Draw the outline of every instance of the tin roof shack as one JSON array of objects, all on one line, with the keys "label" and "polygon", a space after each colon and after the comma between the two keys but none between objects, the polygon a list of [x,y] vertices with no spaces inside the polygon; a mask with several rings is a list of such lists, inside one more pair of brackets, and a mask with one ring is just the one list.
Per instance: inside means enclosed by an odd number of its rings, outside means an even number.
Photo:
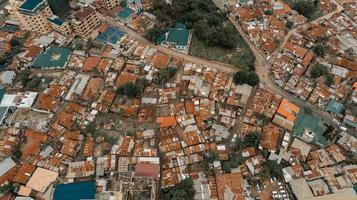
[{"label": "tin roof shack", "polygon": [[66,178],[71,179],[79,178],[88,177],[95,174],[95,163],[93,160],[89,159],[85,160],[87,161],[82,161],[72,162],[68,164],[68,171],[66,177]]},{"label": "tin roof shack", "polygon": [[218,174],[217,177],[217,185],[218,199],[221,200],[226,199],[243,200],[245,199],[243,182],[243,178],[242,174],[238,173],[229,173],[227,174]]},{"label": "tin roof shack", "polygon": [[12,159],[11,157],[8,157],[6,158],[0,162],[0,185],[3,185],[8,183],[13,177],[16,174],[17,170],[16,164]]}]

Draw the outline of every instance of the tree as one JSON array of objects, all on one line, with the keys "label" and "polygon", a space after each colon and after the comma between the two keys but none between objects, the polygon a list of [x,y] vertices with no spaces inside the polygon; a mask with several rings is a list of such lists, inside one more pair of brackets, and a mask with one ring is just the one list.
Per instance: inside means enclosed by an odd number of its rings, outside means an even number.
[{"label": "tree", "polygon": [[22,145],[18,144],[13,148],[12,152],[12,156],[16,159],[14,160],[19,160],[21,158],[22,154],[21,150],[21,146]]},{"label": "tree", "polygon": [[217,160],[219,160],[219,155],[217,151],[211,151],[207,152],[205,155],[204,153],[205,157],[205,161],[209,162],[207,163],[212,163]]},{"label": "tree", "polygon": [[222,164],[222,168],[224,172],[229,173],[231,172],[231,163],[228,161],[223,161]]},{"label": "tree", "polygon": [[156,79],[159,84],[162,84],[167,82],[172,78],[175,76],[177,69],[172,67],[169,67],[161,69],[158,71],[157,79]]},{"label": "tree", "polygon": [[290,29],[294,26],[294,23],[288,20],[285,24],[286,27]]},{"label": "tree", "polygon": [[237,137],[234,143],[234,149],[238,151],[239,150],[243,147],[243,140],[242,142],[241,138]]},{"label": "tree", "polygon": [[257,150],[260,142],[261,135],[257,132],[254,132],[249,134],[244,138],[243,145],[245,147],[255,147]]},{"label": "tree", "polygon": [[272,176],[279,178],[283,177],[282,169],[280,165],[275,161],[271,160],[267,160],[264,165],[264,169]]},{"label": "tree", "polygon": [[145,36],[145,38],[152,42],[153,42],[157,44],[160,41],[158,41],[161,36],[167,32],[167,29],[158,25],[154,25],[153,27],[148,30]]},{"label": "tree", "polygon": [[130,83],[126,83],[118,88],[117,93],[123,95],[125,95],[129,97],[138,97],[141,93],[141,88],[137,85],[135,83],[129,82]]},{"label": "tree", "polygon": [[322,65],[317,64],[315,65],[311,68],[310,74],[312,78],[317,78],[323,76],[321,75],[326,75],[328,72],[327,67]]},{"label": "tree", "polygon": [[15,188],[14,187],[11,183],[10,183],[0,186],[0,193],[12,193],[13,192]]},{"label": "tree", "polygon": [[266,10],[265,9],[264,14],[268,15],[272,15],[273,14],[273,10]]},{"label": "tree", "polygon": [[245,159],[243,158],[241,154],[237,154],[239,155],[233,155],[229,160],[230,164],[232,168],[236,168],[237,167],[244,162]]},{"label": "tree", "polygon": [[254,86],[258,85],[260,81],[258,76],[255,72],[251,71],[243,70],[242,71],[238,71],[234,74],[233,81],[237,84],[247,84],[254,87]]},{"label": "tree", "polygon": [[314,5],[312,1],[308,0],[302,0],[300,1],[295,1],[293,7],[293,9],[297,11],[300,14],[308,18],[311,18],[316,10],[316,7]]},{"label": "tree", "polygon": [[26,85],[30,80],[29,76],[30,76],[31,73],[30,70],[21,70],[23,71],[19,71],[17,74],[16,79],[21,82],[22,87],[23,86],[27,86]]},{"label": "tree", "polygon": [[20,46],[22,45],[22,43],[19,38],[12,38],[10,41],[10,45],[13,47]]},{"label": "tree", "polygon": [[162,199],[165,200],[192,200],[194,199],[195,191],[193,187],[193,182],[191,178],[187,178],[183,180],[179,183],[179,184],[172,187],[162,189]]},{"label": "tree", "polygon": [[329,86],[332,86],[330,85],[334,84],[334,79],[333,75],[332,75],[329,73],[328,73],[325,78],[325,84]]},{"label": "tree", "polygon": [[123,7],[127,7],[127,0],[121,0],[120,4],[122,8]]},{"label": "tree", "polygon": [[322,57],[325,55],[325,50],[324,46],[323,46],[319,44],[320,45],[316,45],[313,49],[313,51],[317,56]]}]

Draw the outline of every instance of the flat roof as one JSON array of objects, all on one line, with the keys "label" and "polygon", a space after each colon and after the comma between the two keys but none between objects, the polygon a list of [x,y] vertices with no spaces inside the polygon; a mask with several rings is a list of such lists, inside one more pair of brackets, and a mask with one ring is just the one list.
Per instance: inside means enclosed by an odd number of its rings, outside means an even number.
[{"label": "flat roof", "polygon": [[49,20],[49,21],[59,26],[62,26],[64,23],[65,22],[61,19],[55,16],[52,17],[47,19]]},{"label": "flat roof", "polygon": [[40,4],[44,2],[44,0],[26,0],[20,7],[20,9],[32,11],[37,8]]},{"label": "flat roof", "polygon": [[58,173],[53,171],[48,170],[43,168],[38,167],[29,180],[26,185],[26,187],[28,187],[36,191],[43,192],[45,192],[48,186],[56,180],[58,176]]},{"label": "flat roof", "polygon": [[118,12],[117,15],[118,17],[124,19],[130,16],[134,13],[134,10],[130,9],[132,8],[126,7],[125,8]]},{"label": "flat roof", "polygon": [[53,195],[54,200],[65,200],[69,199],[73,200],[90,199],[95,199],[96,186],[94,181],[89,181],[87,182],[83,182],[64,184],[60,184],[55,186],[54,197]]},{"label": "flat roof", "polygon": [[32,65],[32,67],[37,68],[62,68],[66,67],[68,61],[71,54],[71,50],[69,48],[57,47],[50,47],[47,51],[39,55],[36,59]]}]

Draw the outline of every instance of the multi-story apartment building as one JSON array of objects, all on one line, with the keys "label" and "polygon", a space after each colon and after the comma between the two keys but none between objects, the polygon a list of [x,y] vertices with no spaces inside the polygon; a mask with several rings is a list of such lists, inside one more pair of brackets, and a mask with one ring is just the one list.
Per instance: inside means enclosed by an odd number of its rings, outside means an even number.
[{"label": "multi-story apartment building", "polygon": [[73,15],[71,22],[73,29],[77,36],[86,37],[96,28],[100,25],[100,22],[96,12],[92,7],[88,6],[88,7],[83,8],[75,13]]},{"label": "multi-story apartment building", "polygon": [[48,19],[48,20],[50,24],[53,29],[54,30],[66,36],[68,36],[72,31],[72,29],[68,21],[65,21],[55,15],[49,18]]},{"label": "multi-story apartment building", "polygon": [[120,0],[102,0],[102,6],[107,9],[108,9],[108,10],[120,5]]},{"label": "multi-story apartment building", "polygon": [[37,32],[45,33],[51,31],[52,29],[47,19],[53,15],[52,11],[48,5],[46,0],[27,0],[23,1],[19,0],[10,0],[7,9],[10,14],[14,19],[18,21],[20,25],[23,30],[29,30]]}]

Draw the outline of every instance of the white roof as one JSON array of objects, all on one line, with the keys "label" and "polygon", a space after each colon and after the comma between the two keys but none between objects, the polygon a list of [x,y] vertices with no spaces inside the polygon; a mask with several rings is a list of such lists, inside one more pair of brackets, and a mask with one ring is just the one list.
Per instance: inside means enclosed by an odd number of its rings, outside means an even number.
[{"label": "white roof", "polygon": [[7,84],[12,84],[13,81],[16,76],[16,73],[13,71],[6,71],[2,73],[0,77],[2,83]]},{"label": "white roof", "polygon": [[32,106],[37,96],[37,92],[28,92],[24,93],[20,92],[16,94],[5,94],[0,104],[0,107],[11,107],[28,108]]},{"label": "white roof", "polygon": [[10,170],[12,168],[17,165],[16,164],[12,159],[13,158],[10,157],[6,158],[2,161],[0,163],[0,177]]}]

